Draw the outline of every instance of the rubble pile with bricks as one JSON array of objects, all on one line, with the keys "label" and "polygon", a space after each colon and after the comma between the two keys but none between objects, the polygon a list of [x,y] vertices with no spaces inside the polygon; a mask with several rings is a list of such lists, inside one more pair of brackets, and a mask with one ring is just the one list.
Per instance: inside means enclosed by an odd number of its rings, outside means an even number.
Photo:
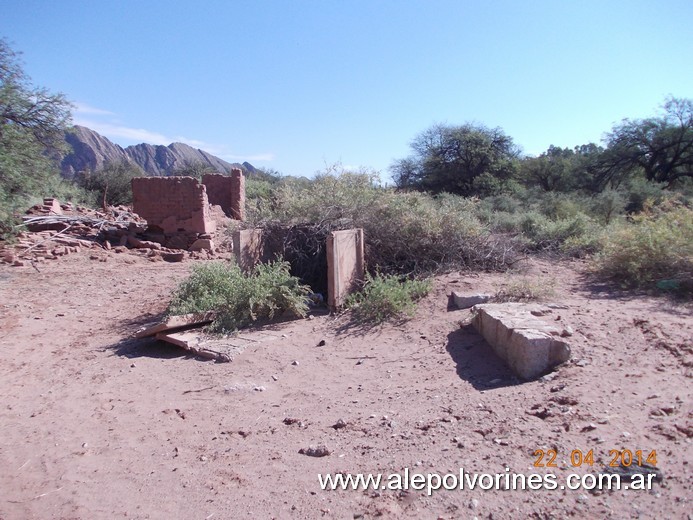
[{"label": "rubble pile with bricks", "polygon": [[[32,207],[23,218],[23,231],[19,233],[14,243],[0,247],[0,261],[17,266],[31,265],[48,260],[54,260],[72,253],[90,249],[118,253],[128,252],[146,256],[152,260],[181,261],[186,258],[209,259],[231,252],[232,244],[224,235],[226,224],[235,217],[245,217],[245,191],[244,178],[240,170],[235,170],[231,176],[205,175],[212,199],[219,204],[210,204],[207,194],[208,187],[192,177],[137,178],[132,180],[134,208],[119,206],[100,211],[70,204],[61,204],[54,198],[44,199],[43,203]],[[106,256],[91,254],[90,258],[106,261]]]}]

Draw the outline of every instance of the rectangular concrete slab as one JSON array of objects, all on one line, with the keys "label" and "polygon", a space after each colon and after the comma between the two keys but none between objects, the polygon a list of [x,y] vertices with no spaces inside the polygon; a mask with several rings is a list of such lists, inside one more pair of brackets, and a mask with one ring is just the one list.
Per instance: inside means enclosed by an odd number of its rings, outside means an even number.
[{"label": "rectangular concrete slab", "polygon": [[248,229],[235,231],[233,235],[233,245],[234,253],[237,264],[242,270],[246,272],[250,270],[264,259],[264,252],[263,229]]},{"label": "rectangular concrete slab", "polygon": [[346,296],[357,288],[359,282],[363,280],[365,267],[364,256],[364,241],[363,228],[331,232],[327,239],[328,291],[328,306],[334,310],[340,308],[344,303]]},{"label": "rectangular concrete slab", "polygon": [[155,335],[157,339],[167,342],[185,349],[199,356],[225,362],[231,361],[247,347],[280,340],[280,336],[260,331],[247,332],[242,335],[234,335],[226,337],[218,337],[207,334],[199,330],[190,330],[179,332],[161,332]]},{"label": "rectangular concrete slab", "polygon": [[534,379],[570,358],[570,345],[561,338],[564,330],[537,317],[551,312],[551,309],[534,304],[510,303],[501,304],[482,304],[474,307],[475,315],[472,323],[489,344],[496,354],[508,364],[515,374],[524,379]]}]

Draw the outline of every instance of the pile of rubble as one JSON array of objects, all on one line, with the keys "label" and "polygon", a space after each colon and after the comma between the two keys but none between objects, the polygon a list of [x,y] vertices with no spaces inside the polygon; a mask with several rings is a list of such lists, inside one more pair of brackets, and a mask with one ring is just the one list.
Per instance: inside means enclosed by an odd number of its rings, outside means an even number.
[{"label": "pile of rubble", "polygon": [[[171,262],[180,262],[186,258],[201,259],[214,258],[217,254],[230,251],[231,245],[223,242],[216,248],[212,235],[202,235],[188,248],[186,240],[181,240],[180,248],[168,241],[168,247],[164,247],[165,237],[147,229],[147,222],[125,206],[109,207],[105,212],[70,204],[61,204],[55,199],[50,198],[29,209],[23,217],[23,231],[18,234],[16,242],[0,248],[0,261],[17,266],[31,265],[48,260],[55,260],[67,255],[87,250],[110,251],[116,253],[132,253],[144,255],[153,260],[163,260]],[[90,258],[106,261],[103,255],[95,255],[93,251]]]}]

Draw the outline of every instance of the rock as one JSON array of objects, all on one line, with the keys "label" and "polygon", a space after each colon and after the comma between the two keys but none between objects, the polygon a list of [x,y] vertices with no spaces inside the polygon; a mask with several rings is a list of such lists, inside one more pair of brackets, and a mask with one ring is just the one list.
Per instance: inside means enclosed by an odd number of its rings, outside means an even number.
[{"label": "rock", "polygon": [[162,256],[161,254],[163,260],[169,262],[179,262],[183,261],[185,256],[185,252],[181,251],[179,252],[170,252],[162,253]]},{"label": "rock", "polygon": [[562,336],[560,337],[569,337],[573,335],[574,333],[572,327],[568,326],[566,326],[562,331],[560,335]]},{"label": "rock", "polygon": [[261,392],[265,391],[267,389],[263,386],[257,386],[253,388],[254,391]]},{"label": "rock", "polygon": [[313,457],[322,457],[327,456],[331,454],[330,450],[324,445],[320,445],[316,446],[310,446],[307,448],[301,448],[298,453],[301,454]]},{"label": "rock", "polygon": [[534,379],[570,358],[571,350],[567,342],[557,339],[561,331],[554,326],[534,316],[532,312],[542,312],[542,306],[517,303],[504,303],[500,304],[483,304],[473,307],[476,312],[472,323],[490,345],[496,354],[507,363],[513,372],[525,380]]},{"label": "rock", "polygon": [[464,309],[472,307],[476,305],[486,303],[491,299],[491,295],[485,294],[476,294],[472,295],[464,294],[457,292],[453,291],[452,294],[453,301],[455,305],[459,309]]},{"label": "rock", "polygon": [[163,247],[159,243],[150,241],[141,240],[132,235],[128,235],[127,241],[130,246],[134,248],[141,249],[146,249],[159,250]]},{"label": "rock", "polygon": [[292,363],[293,366],[298,366],[299,364],[300,363],[296,360],[295,359]]},{"label": "rock", "polygon": [[343,420],[340,418],[335,424],[331,426],[334,430],[345,428],[347,425],[347,423]]},{"label": "rock", "polygon": [[208,239],[198,239],[187,249],[192,252],[200,251],[205,250],[210,252],[214,252],[214,244],[212,240]]},{"label": "rock", "polygon": [[169,239],[166,243],[167,248],[176,249],[187,250],[189,242],[185,235],[175,235]]},{"label": "rock", "polygon": [[320,347],[321,347],[326,345],[326,341],[323,339],[321,340],[320,340],[317,346]]}]

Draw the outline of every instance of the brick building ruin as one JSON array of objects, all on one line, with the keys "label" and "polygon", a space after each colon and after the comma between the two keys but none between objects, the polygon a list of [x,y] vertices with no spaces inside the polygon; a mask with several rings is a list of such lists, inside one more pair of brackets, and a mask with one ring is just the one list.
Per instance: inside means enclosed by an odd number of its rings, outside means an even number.
[{"label": "brick building ruin", "polygon": [[204,175],[201,182],[191,177],[141,177],[132,179],[133,211],[148,222],[147,232],[153,240],[167,247],[179,249],[187,249],[200,239],[207,240],[211,239],[211,235],[217,228],[217,221],[213,214],[219,214],[219,207],[224,216],[236,220],[245,220],[245,177],[240,169],[233,169],[230,175],[214,174]]}]

